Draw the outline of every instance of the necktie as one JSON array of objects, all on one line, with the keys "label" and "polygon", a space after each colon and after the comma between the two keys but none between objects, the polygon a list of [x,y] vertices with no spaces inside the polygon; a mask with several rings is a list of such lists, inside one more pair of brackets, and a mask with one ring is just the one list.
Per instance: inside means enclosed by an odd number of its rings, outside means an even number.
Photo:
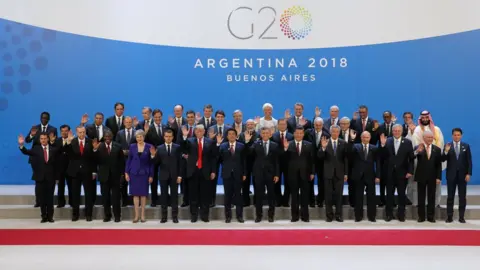
[{"label": "necktie", "polygon": [[459,145],[459,143],[455,143],[455,152],[457,160],[458,160],[460,152]]},{"label": "necktie", "polygon": [[44,125],[43,130],[44,134],[46,131],[46,127]]},{"label": "necktie", "polygon": [[396,138],[394,141],[395,143],[394,147],[395,145],[394,149],[395,147],[394,151],[395,149],[395,155],[397,155],[399,147],[399,142]]},{"label": "necktie", "polygon": [[283,144],[284,140],[284,135],[285,134],[281,133],[281,141]]},{"label": "necktie", "polygon": [[365,131],[366,125],[366,120],[364,119],[362,119],[362,131]]},{"label": "necktie", "polygon": [[159,125],[156,125],[156,131],[158,136],[160,136],[160,134]]},{"label": "necktie", "polygon": [[334,156],[336,156],[337,142],[335,141],[334,140],[333,145]]},{"label": "necktie", "polygon": [[66,139],[63,139],[63,146],[65,146],[67,142]]},{"label": "necktie", "polygon": [[46,164],[48,161],[48,154],[45,146],[44,145],[43,150],[44,158]]},{"label": "necktie", "polygon": [[317,134],[316,139],[316,144],[318,147],[320,140],[321,137],[320,132],[315,133]]},{"label": "necktie", "polygon": [[296,125],[300,124],[299,123],[299,117],[296,117]]},{"label": "necktie", "polygon": [[177,126],[180,127],[181,127],[181,121],[178,117],[177,119]]},{"label": "necktie", "polygon": [[189,128],[188,137],[191,137],[192,135],[192,127],[190,126]]},{"label": "necktie", "polygon": [[99,140],[101,139],[100,136],[100,132],[99,128],[101,127],[97,126],[96,131],[96,135]]},{"label": "necktie", "polygon": [[117,117],[117,125],[119,129],[121,126],[121,118],[119,117]]},{"label": "necktie", "polygon": [[335,119],[333,117],[332,120],[331,125],[335,125]]},{"label": "necktie", "polygon": [[111,152],[110,145],[107,144],[107,151],[109,155]]},{"label": "necktie", "polygon": [[426,148],[427,154],[427,159],[430,160],[430,145],[427,145],[427,150]]},{"label": "necktie", "polygon": [[367,146],[365,143],[364,148],[364,158],[366,161],[368,157],[368,153]]},{"label": "necktie", "polygon": [[391,125],[387,124],[386,129],[387,137],[390,136],[390,126]]},{"label": "necktie", "polygon": [[84,150],[84,146],[83,141],[80,141],[79,150],[80,148],[80,154],[83,155]]},{"label": "necktie", "polygon": [[167,145],[167,153],[169,157],[171,153],[170,145]]},{"label": "necktie", "polygon": [[223,132],[222,127],[219,127],[218,129],[218,133],[222,135],[223,135]]},{"label": "necktie", "polygon": [[210,127],[210,119],[211,118],[207,119],[207,128]]},{"label": "necktie", "polygon": [[126,140],[127,138],[127,143],[130,144],[131,138],[130,131],[131,133],[130,129],[128,130],[127,131],[127,135]]},{"label": "necktie", "polygon": [[232,144],[230,144],[230,151],[233,156],[235,150],[234,149],[234,145]]},{"label": "necktie", "polygon": [[202,169],[203,163],[202,165],[203,152],[203,148],[201,139],[198,139],[198,153],[197,168]]},{"label": "necktie", "polygon": [[296,150],[298,155],[300,156],[300,146],[298,142],[296,144]]},{"label": "necktie", "polygon": [[265,156],[269,155],[268,154],[268,150],[267,148],[268,144],[267,146],[268,142],[264,142],[263,144]]}]

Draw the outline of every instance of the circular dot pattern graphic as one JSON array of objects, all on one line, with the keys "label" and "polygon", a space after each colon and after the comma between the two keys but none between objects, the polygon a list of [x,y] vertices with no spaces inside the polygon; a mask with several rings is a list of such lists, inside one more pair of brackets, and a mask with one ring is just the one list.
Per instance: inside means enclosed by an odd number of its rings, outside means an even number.
[{"label": "circular dot pattern graphic", "polygon": [[[295,40],[299,40],[304,38],[311,32],[312,28],[312,18],[310,13],[305,8],[298,6],[293,6],[282,13],[280,20],[280,25],[281,29],[285,36],[291,39]],[[299,17],[303,25],[296,25],[296,27],[292,27],[292,19]]]}]

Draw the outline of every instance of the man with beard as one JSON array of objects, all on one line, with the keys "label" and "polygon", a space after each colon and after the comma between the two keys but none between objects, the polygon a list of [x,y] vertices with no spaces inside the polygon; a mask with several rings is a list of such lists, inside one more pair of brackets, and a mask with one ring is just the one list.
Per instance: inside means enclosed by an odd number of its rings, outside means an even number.
[{"label": "man with beard", "polygon": [[[420,144],[424,143],[423,136],[424,132],[428,131],[432,132],[434,138],[433,140],[433,144],[441,149],[444,149],[444,138],[441,130],[439,127],[435,126],[431,115],[429,111],[422,111],[420,115],[418,125],[413,133],[412,140],[413,146],[416,147]],[[439,207],[441,195],[441,184],[437,184],[436,189],[435,201],[435,205]],[[413,204],[418,206],[418,202],[416,202],[417,194],[414,194],[413,199],[414,199]],[[444,161],[442,164],[442,170],[446,169],[446,164]],[[416,188],[414,188],[414,193],[416,193]]]}]

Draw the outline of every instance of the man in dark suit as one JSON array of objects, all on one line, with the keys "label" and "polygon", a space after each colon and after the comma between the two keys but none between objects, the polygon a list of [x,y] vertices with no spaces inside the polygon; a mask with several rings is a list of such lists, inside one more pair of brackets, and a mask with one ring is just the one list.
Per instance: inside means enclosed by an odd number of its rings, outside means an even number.
[{"label": "man in dark suit", "polygon": [[143,107],[142,110],[142,116],[143,120],[137,123],[135,123],[135,119],[137,118],[134,118],[134,121],[135,129],[139,130],[140,129],[144,131],[145,131],[145,128],[149,127],[153,124],[152,113],[152,108],[148,107]]},{"label": "man in dark suit", "polygon": [[242,181],[246,181],[246,156],[248,148],[242,143],[237,141],[237,134],[235,129],[229,128],[227,131],[227,141],[223,143],[223,138],[217,135],[217,144],[219,156],[219,162],[222,166],[222,176],[224,184],[225,194],[225,213],[226,223],[230,223],[232,218],[232,198],[236,207],[236,218],[239,223],[244,223],[243,214],[243,200],[241,195],[242,185]]},{"label": "man in dark suit", "polygon": [[[315,154],[314,160],[317,178],[318,193],[317,200],[315,200],[314,184],[314,180],[310,182],[310,196],[309,200],[310,204],[310,207],[315,207],[315,201],[320,206],[318,207],[323,207],[325,196],[325,185],[323,175],[323,161]],[[329,131],[324,128],[324,123],[322,118],[318,117],[314,119],[314,128],[310,129],[305,132],[305,140],[309,141],[313,146],[316,154],[321,147],[321,138],[325,137],[325,138],[329,139],[330,137]]]},{"label": "man in dark suit", "polygon": [[435,203],[436,185],[441,184],[442,168],[442,161],[441,155],[442,149],[432,144],[434,138],[433,133],[429,131],[425,131],[423,134],[423,139],[424,143],[418,145],[415,150],[415,154],[417,159],[417,164],[415,172],[415,181],[417,182],[418,198],[418,222],[425,222],[425,198],[428,193],[427,220],[432,223],[435,223]]},{"label": "man in dark suit", "polygon": [[393,138],[388,138],[384,135],[380,135],[380,145],[381,156],[384,161],[382,164],[387,167],[387,193],[386,216],[385,220],[388,222],[393,219],[393,210],[395,189],[397,190],[398,198],[398,212],[397,216],[399,221],[404,222],[405,220],[405,206],[406,202],[405,187],[409,178],[413,176],[414,158],[414,153],[412,144],[410,140],[402,137],[402,125],[396,124],[392,127],[393,133]]},{"label": "man in dark suit", "polygon": [[[378,121],[371,119],[368,115],[368,107],[364,105],[360,105],[358,111],[354,113],[353,119],[351,120],[350,127],[355,130],[357,134],[361,134],[364,131],[368,131],[371,135],[371,139],[370,143],[377,146],[378,141],[377,130],[379,127]],[[361,141],[360,136],[357,136],[355,142],[360,143]]]},{"label": "man in dark suit", "polygon": [[115,109],[114,115],[106,119],[105,126],[109,128],[112,132],[114,141],[116,138],[116,134],[117,134],[119,130],[124,129],[123,121],[124,119],[123,112],[124,114],[124,104],[120,102],[116,102],[114,106],[114,111]]},{"label": "man in dark suit", "polygon": [[[124,129],[120,130],[117,134],[115,141],[120,144],[124,154],[126,160],[128,156],[129,147],[131,143],[136,143],[135,132],[136,131],[133,127],[133,121],[131,117],[127,116],[124,119]],[[121,186],[121,190],[122,208],[133,204],[131,199],[128,195],[128,183],[122,175]]]},{"label": "man in dark suit", "polygon": [[[236,129],[238,134],[240,134],[246,130],[246,125],[247,124],[243,123],[243,114],[241,110],[235,110],[233,113],[233,117],[234,121],[232,125],[232,127]],[[252,120],[253,122],[253,119]]]},{"label": "man in dark suit", "polygon": [[198,221],[198,211],[200,206],[200,214],[202,221],[209,222],[209,205],[211,202],[211,182],[215,179],[217,168],[217,157],[216,153],[217,151],[215,143],[208,138],[204,137],[205,130],[203,125],[195,125],[195,137],[187,138],[187,134],[188,130],[184,129],[184,140],[182,144],[183,150],[186,155],[186,174],[185,172],[186,181],[189,181],[190,193],[190,202],[191,222],[194,223]]},{"label": "man in dark suit", "polygon": [[[66,146],[67,142],[68,134],[70,131],[70,127],[71,126],[67,125],[60,126],[61,137],[56,139],[52,145],[59,150],[59,153],[56,167],[58,171],[59,175],[57,186],[58,186],[57,197],[57,208],[62,208],[66,205],[65,192],[65,188],[67,185],[68,189],[69,205],[72,206],[72,185],[71,178],[67,175],[67,171],[69,162],[68,153]],[[54,136],[52,132],[49,136]]]},{"label": "man in dark suit", "polygon": [[[380,156],[377,146],[370,144],[371,135],[368,131],[364,131],[361,135],[362,144],[354,144],[351,151],[351,159],[352,175],[356,193],[355,196],[356,200],[355,205],[355,221],[358,222],[362,221],[363,217],[363,204],[364,192],[366,189],[367,197],[367,217],[370,222],[376,222],[376,210],[375,183],[380,183],[380,171],[381,173]],[[351,134],[355,137],[357,134]]]},{"label": "man in dark suit", "polygon": [[392,114],[391,111],[385,111],[383,114],[384,123],[382,123],[379,127],[377,131],[378,136],[381,134],[383,134],[388,138],[392,137],[392,129],[394,124],[395,124],[392,118]]},{"label": "man in dark suit", "polygon": [[[281,181],[275,182],[275,188],[276,206],[279,207],[283,205],[285,207],[289,207],[290,193],[290,187],[288,179],[288,159],[285,152],[281,151],[279,155],[279,161],[280,173],[279,178],[283,175],[284,187],[284,193],[282,197],[281,185]],[[293,135],[287,131],[287,123],[286,119],[278,119],[278,131],[272,135],[271,140],[278,144],[282,148],[286,140],[288,142],[294,139]]]},{"label": "man in dark suit", "polygon": [[[223,138],[223,142],[227,142],[227,130],[231,128],[230,126],[225,124],[225,112],[222,110],[217,110],[215,113],[216,125],[213,126],[209,128],[208,133],[208,137],[213,140],[219,135]],[[210,207],[214,207],[216,204],[217,189],[218,181],[219,170],[220,166],[219,165],[219,160],[216,167],[217,168],[216,175],[215,179],[211,182],[211,192],[210,190],[211,198],[211,202]]]},{"label": "man in dark suit", "polygon": [[324,126],[328,131],[332,125],[339,125],[340,127],[339,109],[340,108],[336,105],[332,105],[334,106],[331,106],[329,112],[330,116],[331,117],[324,121]]},{"label": "man in dark suit", "polygon": [[[57,135],[57,129],[53,126],[49,124],[50,118],[50,114],[47,112],[42,112],[40,117],[41,123],[37,125],[32,127],[29,132],[25,139],[26,143],[32,143],[32,146],[39,145],[40,143],[39,138],[39,134],[42,132],[48,134],[53,133],[56,137]],[[38,189],[37,185],[35,183],[35,195],[37,198]],[[39,207],[39,203],[37,199],[36,200],[35,207]],[[29,163],[31,163],[31,158],[29,158]]]},{"label": "man in dark suit", "polygon": [[[58,170],[56,169],[58,154],[58,149],[50,145],[48,135],[42,132],[36,136],[38,136],[39,144],[35,145],[29,150],[24,147],[25,139],[21,134],[18,138],[18,144],[22,153],[31,157],[31,164],[33,171],[33,179],[38,187],[38,199],[41,210],[41,223],[49,222],[54,223],[53,216],[54,212],[53,205],[53,197],[55,182],[58,178]],[[55,139],[53,135],[51,139],[53,143]]]},{"label": "man in dark suit", "polygon": [[[165,142],[164,139],[164,133],[168,128],[168,126],[162,124],[163,112],[159,109],[153,109],[153,124],[145,129],[146,135],[145,141],[150,144],[151,144],[156,148]],[[159,172],[158,170],[158,166],[155,166],[154,176],[153,177],[153,181],[150,185],[151,195],[151,207],[156,207],[158,200],[158,176]]]},{"label": "man in dark suit", "polygon": [[304,109],[304,105],[301,103],[297,102],[294,106],[294,115],[290,117],[290,113],[289,108],[285,113],[285,117],[287,120],[287,129],[290,133],[294,133],[295,130],[297,126],[301,126],[306,130],[312,128],[312,124],[310,120],[306,119],[303,114]]},{"label": "man in dark suit", "polygon": [[165,143],[155,148],[150,148],[151,156],[156,167],[160,167],[160,173],[159,177],[161,190],[161,195],[160,199],[161,203],[161,223],[167,223],[168,192],[170,187],[170,192],[172,211],[172,219],[174,223],[178,223],[178,184],[182,183],[183,167],[184,162],[182,156],[182,150],[180,145],[173,143],[173,131],[167,128],[164,133],[164,139]]},{"label": "man in dark suit", "polygon": [[70,159],[67,173],[72,179],[72,221],[77,221],[79,218],[79,209],[81,193],[81,186],[83,185],[85,196],[85,211],[86,221],[88,222],[92,221],[93,209],[93,204],[94,200],[93,195],[93,186],[96,186],[96,169],[93,160],[93,147],[90,139],[86,138],[86,134],[85,127],[81,126],[76,128],[77,137],[75,138],[70,130],[67,140],[67,147],[69,159]]},{"label": "man in dark suit", "polygon": [[96,139],[101,142],[103,142],[104,133],[109,130],[103,123],[104,117],[103,113],[99,112],[98,111],[95,115],[94,123],[93,124],[85,125],[88,121],[88,115],[83,115],[81,122],[81,126],[85,126],[86,130],[87,137],[91,140]]},{"label": "man in dark suit", "polygon": [[[290,185],[292,198],[291,203],[291,222],[297,222],[300,214],[302,221],[309,222],[309,207],[308,209],[310,190],[310,182],[314,180],[315,171],[314,160],[315,154],[314,147],[310,142],[303,140],[305,136],[303,127],[298,125],[294,133],[294,140],[289,142],[285,140],[283,142],[283,149],[288,162],[288,180]],[[299,192],[302,194],[300,198],[301,213],[299,213]]]},{"label": "man in dark suit", "polygon": [[[343,117],[339,120],[339,124],[341,129],[339,137],[341,139],[348,143],[351,147],[349,148],[353,147],[354,141],[353,137],[357,138],[356,134],[355,136],[356,132],[355,130],[350,128],[350,119],[347,117]],[[350,206],[354,208],[356,200],[355,196],[356,192],[355,188],[355,184],[352,177],[352,166],[350,166],[349,165],[347,174],[348,178],[347,182],[348,184],[348,197]],[[350,154],[348,157],[349,164],[351,164],[352,160],[352,156]]]},{"label": "man in dark suit", "polygon": [[404,120],[402,136],[407,138],[412,137],[416,127],[414,120],[413,122],[413,118],[414,116],[412,112],[404,112],[403,114],[403,118]]},{"label": "man in dark suit", "polygon": [[181,132],[181,127],[187,123],[186,119],[183,115],[183,111],[184,109],[183,105],[179,104],[178,104],[174,106],[174,117],[169,116],[168,119],[168,125],[170,129],[174,132],[174,138],[177,138],[179,132],[180,134]]},{"label": "man in dark suit", "polygon": [[203,111],[203,117],[199,120],[197,124],[202,124],[207,130],[212,126],[216,125],[216,119],[212,117],[213,110],[213,106],[210,104],[208,104],[204,106]]},{"label": "man in dark suit", "polygon": [[[382,123],[379,127],[377,131],[377,135],[379,136],[383,134],[385,137],[390,138],[393,136],[393,127],[394,123],[392,121],[392,113],[389,111],[385,111],[383,114],[384,123]],[[380,201],[379,206],[381,207],[386,204],[386,199],[385,195],[386,191],[386,186],[388,178],[388,166],[384,166],[382,163],[381,167],[380,188]],[[381,160],[381,162],[386,162],[386,160]]]},{"label": "man in dark suit", "polygon": [[447,143],[445,147],[445,150],[442,156],[442,161],[447,161],[447,169],[446,173],[448,194],[447,199],[447,218],[446,222],[449,223],[453,222],[453,206],[456,189],[458,186],[459,206],[459,223],[466,223],[464,216],[466,205],[466,194],[467,184],[470,180],[472,173],[472,161],[471,150],[469,144],[462,141],[463,132],[461,128],[454,128],[452,131],[452,136],[453,142]]},{"label": "man in dark suit", "polygon": [[[250,201],[250,186],[253,182],[254,191],[254,195],[256,191],[255,179],[252,176],[252,172],[254,160],[253,158],[246,158],[246,180],[242,182],[242,193],[243,203],[245,207],[250,206],[251,202]],[[255,123],[252,119],[248,119],[246,123],[246,127],[245,131],[241,133],[238,137],[238,141],[246,145],[246,137],[250,137],[250,141],[254,142],[261,137],[259,135],[255,130]],[[237,130],[237,128],[234,129]],[[254,199],[255,202],[255,196]]]},{"label": "man in dark suit", "polygon": [[349,144],[343,140],[339,138],[340,130],[339,126],[334,125],[330,127],[330,139],[322,138],[321,143],[321,147],[318,152],[318,157],[323,160],[324,164],[325,194],[326,216],[327,222],[332,222],[334,217],[333,204],[335,204],[335,219],[339,222],[343,222],[343,188],[344,184],[348,179],[348,156]]},{"label": "man in dark suit", "polygon": [[255,203],[256,215],[255,222],[257,223],[261,222],[263,215],[263,201],[265,194],[265,186],[267,190],[268,206],[269,206],[268,213],[268,221],[273,223],[275,212],[275,197],[274,184],[279,181],[279,177],[280,173],[278,161],[278,155],[281,150],[276,142],[270,141],[271,133],[270,128],[264,127],[261,130],[261,140],[254,140],[249,133],[245,133],[245,140],[250,150],[248,158],[254,160],[252,171],[253,176],[255,179]]},{"label": "man in dark suit", "polygon": [[113,209],[114,220],[117,224],[121,219],[120,194],[120,189],[121,177],[125,171],[125,159],[121,145],[112,141],[113,137],[112,132],[108,130],[103,134],[104,142],[100,143],[96,138],[92,141],[94,156],[96,163],[98,166],[98,176],[101,186],[101,193],[103,198],[104,216],[103,222],[110,222],[112,217],[112,205]]},{"label": "man in dark suit", "polygon": [[[194,137],[195,123],[196,113],[192,110],[188,110],[186,113],[186,124],[182,126],[180,131],[181,132],[177,133],[177,138],[173,141],[180,145],[182,145],[184,138],[183,139],[184,134],[184,130],[186,130],[187,138],[191,138]],[[185,181],[181,181],[180,185],[180,189],[183,196],[183,201],[181,207],[186,207],[190,205],[190,201],[189,182]]]}]

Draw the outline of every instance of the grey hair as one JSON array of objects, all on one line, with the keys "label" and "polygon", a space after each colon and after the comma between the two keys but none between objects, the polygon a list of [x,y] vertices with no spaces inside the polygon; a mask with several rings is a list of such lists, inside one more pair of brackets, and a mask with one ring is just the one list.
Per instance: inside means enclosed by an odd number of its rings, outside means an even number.
[{"label": "grey hair", "polygon": [[395,124],[394,126],[393,124],[392,130],[396,128],[397,127],[398,127],[402,130],[400,131],[403,131],[403,126],[400,124]]},{"label": "grey hair", "polygon": [[255,123],[256,122],[252,119],[248,119],[248,121],[247,119],[245,123],[247,123],[251,122]]},{"label": "grey hair", "polygon": [[241,110],[238,109],[234,111],[233,114],[234,116],[236,113],[240,113],[243,114]]},{"label": "grey hair", "polygon": [[425,137],[427,135],[433,136],[433,132],[432,132],[428,130],[426,130],[425,132],[424,130],[423,137]]},{"label": "grey hair", "polygon": [[323,124],[324,122],[324,121],[321,117],[317,117],[314,119],[314,123],[315,123],[319,122]]},{"label": "grey hair", "polygon": [[346,117],[342,117],[339,122],[341,123],[343,121],[348,121],[349,124],[351,120],[349,119],[351,118]]},{"label": "grey hair", "polygon": [[330,107],[330,112],[333,108],[334,109],[340,110],[338,106],[336,105],[334,105]]},{"label": "grey hair", "polygon": [[139,136],[139,135],[145,138],[145,131],[141,129],[137,130],[135,132],[135,137]]},{"label": "grey hair", "polygon": [[262,107],[262,111],[263,110],[268,107],[270,107],[273,111],[273,105],[269,103],[265,103]]},{"label": "grey hair", "polygon": [[339,126],[337,125],[333,125],[331,126],[330,127],[330,131],[332,131],[334,129],[338,129],[339,132],[341,130]]},{"label": "grey hair", "polygon": [[294,105],[294,106],[298,106],[302,107],[303,110],[304,106],[302,103],[298,102],[297,101]]},{"label": "grey hair", "polygon": [[368,131],[364,131],[361,133],[361,137],[363,137],[365,135],[371,136],[370,132]]},{"label": "grey hair", "polygon": [[128,116],[125,116],[123,119],[124,121],[128,119],[131,120],[132,120],[132,117]]},{"label": "grey hair", "polygon": [[198,124],[195,126],[195,130],[200,129],[205,130],[205,126],[202,124]]}]

